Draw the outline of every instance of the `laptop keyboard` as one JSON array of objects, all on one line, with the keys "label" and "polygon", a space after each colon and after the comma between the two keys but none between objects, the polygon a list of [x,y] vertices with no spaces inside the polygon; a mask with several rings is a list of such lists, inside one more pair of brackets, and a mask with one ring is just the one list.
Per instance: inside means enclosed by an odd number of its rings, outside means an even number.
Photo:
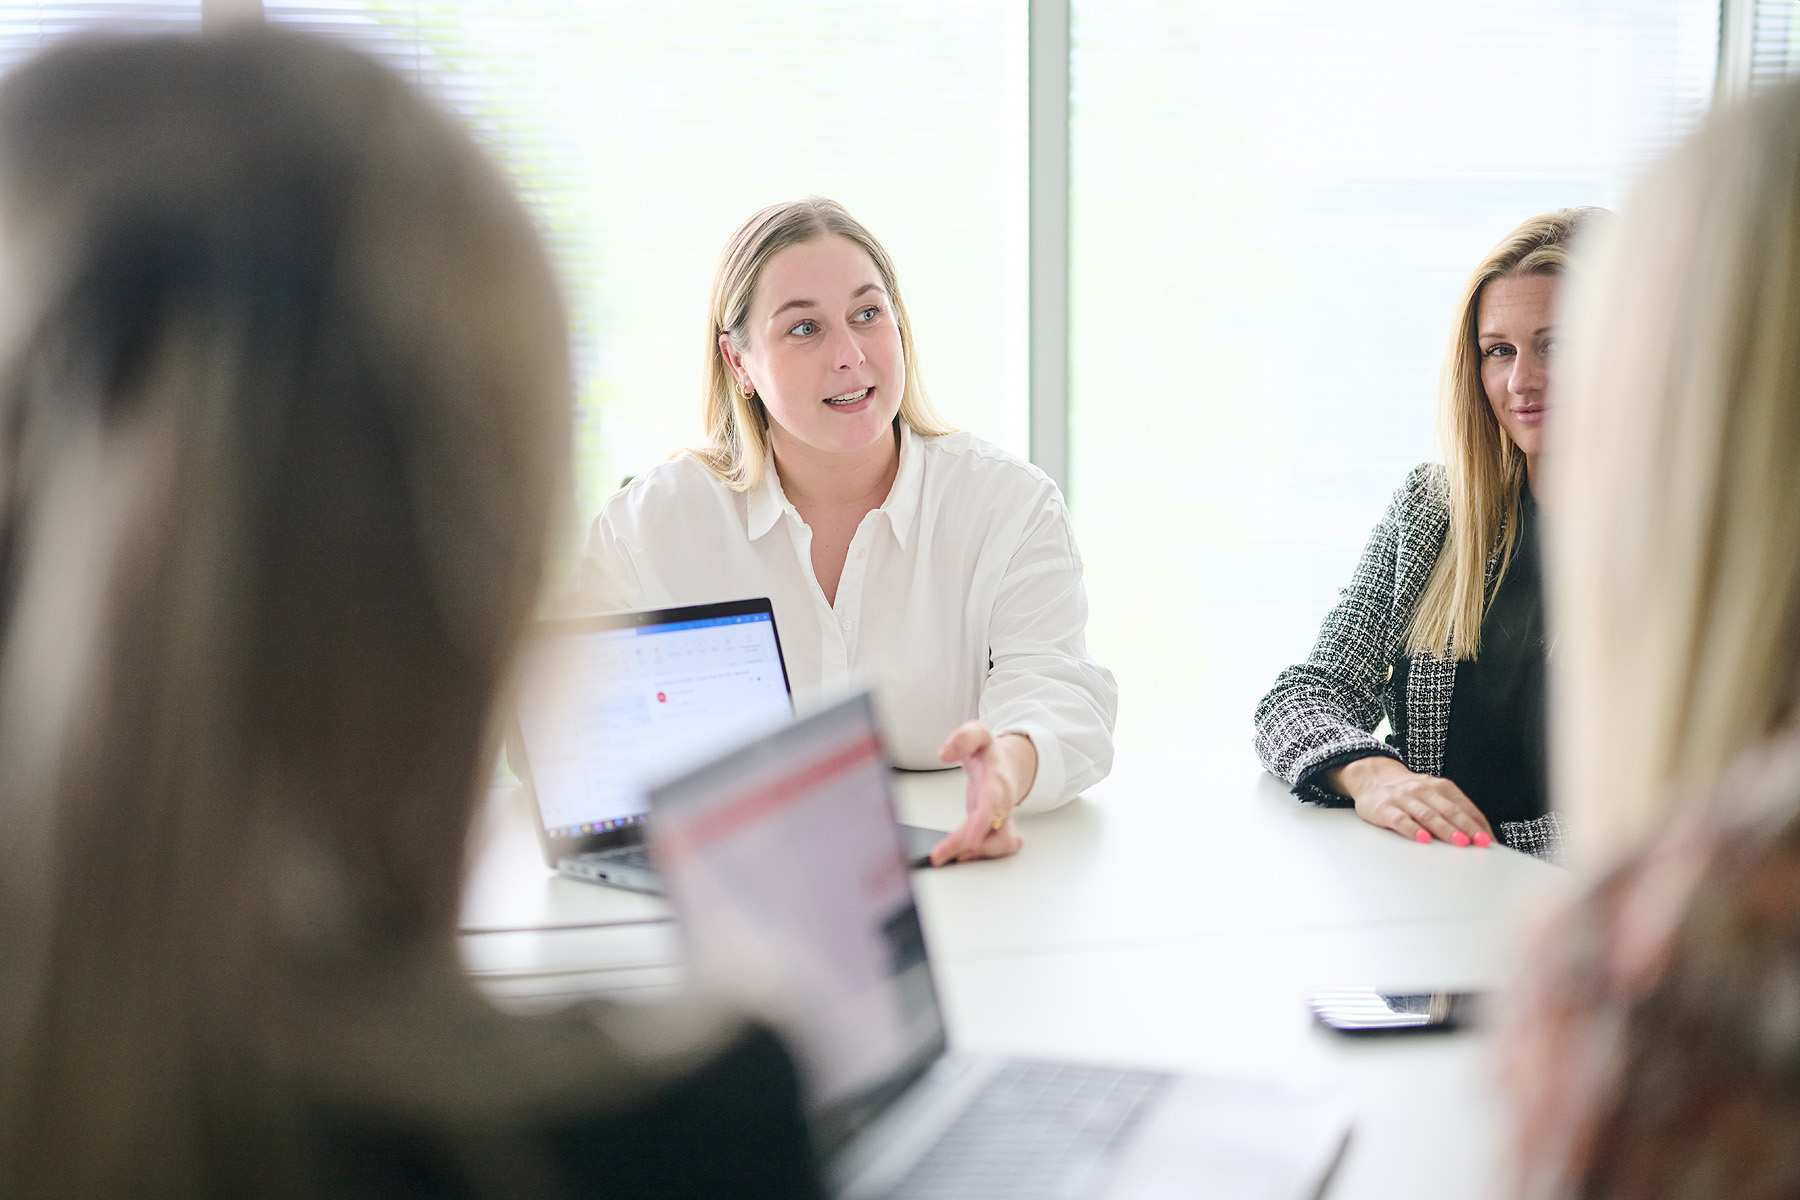
[{"label": "laptop keyboard", "polygon": [[888,1196],[890,1200],[962,1200],[979,1197],[1001,1200],[1082,1196],[1101,1181],[1094,1170],[1130,1137],[1153,1102],[1172,1079],[1163,1073],[1035,1062],[1013,1062],[1003,1066]]},{"label": "laptop keyboard", "polygon": [[596,852],[586,856],[607,863],[648,870],[653,869],[653,864],[647,847],[643,842]]}]

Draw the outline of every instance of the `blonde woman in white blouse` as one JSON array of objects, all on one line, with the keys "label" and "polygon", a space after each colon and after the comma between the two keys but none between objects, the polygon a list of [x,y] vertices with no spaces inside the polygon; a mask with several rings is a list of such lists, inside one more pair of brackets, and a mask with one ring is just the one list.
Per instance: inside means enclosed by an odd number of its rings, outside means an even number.
[{"label": "blonde woman in white blouse", "polygon": [[1058,488],[1036,467],[941,422],[919,383],[913,340],[891,259],[869,231],[831,200],[814,197],[762,210],[738,229],[723,252],[712,289],[705,408],[708,442],[639,476],[609,500],[592,529],[582,570],[586,601],[605,609],[673,606],[766,595],[773,601],[791,680],[802,695],[851,677],[873,681],[887,719],[891,754],[899,766],[916,769],[961,763],[968,771],[967,819],[932,852],[934,863],[1009,855],[1021,846],[1011,813],[1057,807],[1107,775],[1117,699],[1113,677],[1087,654],[1081,560]]}]

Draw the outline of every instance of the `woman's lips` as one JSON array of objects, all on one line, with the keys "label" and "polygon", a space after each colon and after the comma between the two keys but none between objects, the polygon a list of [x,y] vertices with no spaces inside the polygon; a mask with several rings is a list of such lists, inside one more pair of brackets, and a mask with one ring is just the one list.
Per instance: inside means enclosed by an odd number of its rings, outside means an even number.
[{"label": "woman's lips", "polygon": [[862,411],[871,405],[875,390],[874,385],[869,387],[846,393],[838,397],[829,398],[824,401],[826,406],[838,412],[853,413]]},{"label": "woman's lips", "polygon": [[1525,406],[1512,409],[1512,413],[1521,424],[1534,425],[1542,423],[1547,410],[1545,406]]}]

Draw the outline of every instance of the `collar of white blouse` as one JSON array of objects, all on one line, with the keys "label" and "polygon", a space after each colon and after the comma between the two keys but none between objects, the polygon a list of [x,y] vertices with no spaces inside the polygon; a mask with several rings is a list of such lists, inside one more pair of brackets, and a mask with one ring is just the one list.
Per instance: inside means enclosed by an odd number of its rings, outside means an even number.
[{"label": "collar of white blouse", "polygon": [[[901,549],[905,549],[921,505],[924,478],[923,453],[917,437],[902,419],[898,469],[888,496],[880,508]],[[767,452],[762,481],[748,494],[745,511],[747,537],[754,542],[769,532],[784,513],[800,524],[801,519],[783,492],[777,475],[772,449]]]}]

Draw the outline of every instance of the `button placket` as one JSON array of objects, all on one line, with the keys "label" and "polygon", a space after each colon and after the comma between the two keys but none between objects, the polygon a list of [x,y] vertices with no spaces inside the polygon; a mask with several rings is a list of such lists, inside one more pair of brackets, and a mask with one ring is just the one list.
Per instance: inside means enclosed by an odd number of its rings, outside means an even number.
[{"label": "button placket", "polygon": [[839,620],[831,605],[827,602],[812,566],[810,552],[812,530],[789,502],[783,504],[792,544],[803,576],[809,582],[819,623],[821,681],[826,682],[842,678],[849,673],[849,648],[839,627]]},{"label": "button placket", "polygon": [[846,641],[846,649],[853,658],[856,635],[860,621],[860,609],[867,568],[867,558],[869,546],[875,535],[880,517],[877,510],[866,515],[853,536],[847,555],[837,594],[836,615],[839,627]]}]

